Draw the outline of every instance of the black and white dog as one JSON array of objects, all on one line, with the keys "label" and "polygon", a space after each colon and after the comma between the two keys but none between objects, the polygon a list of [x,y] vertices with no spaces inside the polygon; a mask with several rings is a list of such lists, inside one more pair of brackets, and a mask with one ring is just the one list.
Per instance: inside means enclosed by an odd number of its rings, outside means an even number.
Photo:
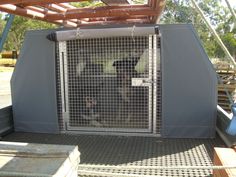
[{"label": "black and white dog", "polygon": [[98,100],[99,95],[102,88],[102,83],[98,82],[96,76],[101,75],[103,71],[102,66],[103,65],[98,64],[94,64],[88,61],[85,64],[83,63],[78,64],[76,70],[78,78],[79,76],[80,84],[79,83],[80,87],[79,91],[81,104],[80,102],[80,122],[83,124],[88,124],[97,127],[101,127],[102,125],[100,122],[101,117],[98,108],[99,101]]},{"label": "black and white dog", "polygon": [[127,124],[131,120],[133,116],[134,104],[134,91],[132,85],[132,78],[137,76],[137,72],[135,69],[135,67],[137,63],[139,58],[128,58],[130,59],[126,59],[115,61],[113,64],[113,65],[116,69],[118,86],[118,93],[121,99],[121,101],[119,101],[118,112],[118,120],[124,120]]}]

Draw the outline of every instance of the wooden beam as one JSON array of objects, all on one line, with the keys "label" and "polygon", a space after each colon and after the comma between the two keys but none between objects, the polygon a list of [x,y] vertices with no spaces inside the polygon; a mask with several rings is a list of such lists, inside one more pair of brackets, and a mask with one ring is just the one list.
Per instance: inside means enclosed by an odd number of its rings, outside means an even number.
[{"label": "wooden beam", "polygon": [[[44,7],[53,11],[54,11],[54,14],[60,12],[64,13],[68,10],[65,8],[60,4],[49,4],[47,5],[42,5],[42,7]],[[77,24],[78,22],[78,20],[76,19],[70,19],[69,21],[73,22]],[[29,7],[28,5],[27,9]],[[49,14],[48,12],[47,14]]]},{"label": "wooden beam", "polygon": [[26,6],[33,5],[40,5],[54,3],[59,3],[72,2],[76,2],[87,1],[85,0],[0,0],[0,5],[7,4],[12,4],[12,5],[16,4],[14,5],[18,4],[22,4]]},{"label": "wooden beam", "polygon": [[56,4],[61,6],[67,9],[76,9],[76,7],[71,5],[67,3],[56,3]]},{"label": "wooden beam", "polygon": [[72,11],[68,11],[64,13],[52,14],[47,14],[46,17],[47,19],[52,20],[57,20],[62,19],[66,20],[71,19],[92,18],[101,17],[124,17],[136,15],[145,15],[152,16],[157,14],[157,12],[156,11],[149,8],[148,7],[136,8],[122,7],[124,8],[119,8],[115,9],[111,8],[102,9],[96,8],[97,9],[92,8],[88,8],[78,9]]},{"label": "wooden beam", "polygon": [[64,20],[59,19],[57,20],[52,20],[45,18],[46,16],[45,14],[38,12],[35,11],[30,9],[21,8],[14,5],[6,4],[8,5],[0,5],[0,11],[6,12],[8,13],[17,15],[29,18],[40,20],[47,22],[48,22],[61,25],[61,24],[65,24],[70,26],[72,27],[76,27],[77,25],[78,24],[68,22]]},{"label": "wooden beam", "polygon": [[103,3],[109,6],[119,5],[123,5],[128,4],[126,5],[132,4],[132,1],[130,0],[102,0]]},{"label": "wooden beam", "polygon": [[156,10],[160,10],[159,9],[163,10],[166,4],[166,0],[155,0],[153,1],[157,3],[154,3],[154,7],[152,7]]},{"label": "wooden beam", "polygon": [[159,23],[161,15],[164,10],[166,4],[166,0],[150,0],[154,2],[150,3],[152,4],[152,9],[156,11],[156,13],[152,18],[152,22],[155,23]]},{"label": "wooden beam", "polygon": [[[214,148],[214,165],[220,166],[229,165],[236,165],[236,153],[233,149],[229,148]],[[213,177],[235,177],[236,171],[236,169],[224,169],[220,170],[213,170]]]},{"label": "wooden beam", "polygon": [[81,8],[77,8],[67,3],[70,2],[75,2],[86,1],[84,0],[0,0],[0,10],[9,13],[40,20],[61,25],[61,24],[73,27],[77,27],[77,23],[85,24],[86,23],[91,23],[95,24],[100,22],[105,23],[150,23],[150,18],[152,23],[158,22],[158,21],[163,10],[164,9],[166,0],[149,0],[148,4],[142,5],[129,5],[130,0],[101,0],[108,5],[107,6],[99,7]]},{"label": "wooden beam", "polygon": [[68,10],[63,7],[59,5],[55,4],[46,4],[44,5],[40,5],[42,6],[49,9],[53,11],[60,12],[65,12]]},{"label": "wooden beam", "polygon": [[92,18],[88,18],[80,19],[86,22],[102,21],[112,21],[119,20],[117,21],[124,20],[122,21],[129,19],[141,19],[139,20],[145,19],[149,19],[149,17],[147,16],[141,15],[143,16],[137,16],[121,17],[106,17]]},{"label": "wooden beam", "polygon": [[42,7],[28,6],[27,5],[27,9],[37,12],[45,14],[55,14],[57,13],[48,9],[46,9]]},{"label": "wooden beam", "polygon": [[14,5],[8,4],[6,5],[0,5],[0,9],[1,11],[9,13],[18,15],[25,16],[32,18],[39,19],[43,19],[45,18],[45,14],[38,12],[28,9],[21,8]]},{"label": "wooden beam", "polygon": [[99,25],[103,25],[116,24],[150,24],[150,20],[148,19],[127,19],[125,20],[117,20],[111,21],[113,20],[109,21],[103,21],[89,22],[85,23],[87,22],[83,22],[80,24],[78,24],[78,27],[83,26],[90,26],[97,25],[95,26]]},{"label": "wooden beam", "polygon": [[151,7],[153,7],[153,4],[154,0],[148,0],[148,5]]},{"label": "wooden beam", "polygon": [[78,27],[77,21],[75,24],[73,21],[65,20],[56,20],[58,21],[54,21],[66,27]]},{"label": "wooden beam", "polygon": [[139,8],[146,8],[150,9],[151,8],[147,5],[125,5],[119,6],[119,5],[117,6],[106,6],[96,7],[82,8],[68,9],[68,11],[66,12],[71,13],[78,13],[86,11],[94,11],[92,12],[97,11],[107,10],[118,9],[125,9],[129,8],[130,9],[134,9],[132,10]]},{"label": "wooden beam", "polygon": [[[58,12],[62,12],[66,11],[66,9],[56,8],[58,5],[57,6],[53,6],[52,8],[45,5],[46,6],[39,7],[31,6],[27,6],[27,10],[28,9],[38,12],[42,13],[46,15],[47,14],[56,14]],[[72,20],[68,20],[67,19],[68,23],[65,21],[64,20],[63,24],[71,24],[68,22],[72,22],[76,24],[78,23],[78,20],[76,19],[70,19]],[[74,24],[73,26],[75,26]]]},{"label": "wooden beam", "polygon": [[157,4],[157,1],[159,2],[160,0],[152,0],[151,3],[151,8],[155,9]]}]

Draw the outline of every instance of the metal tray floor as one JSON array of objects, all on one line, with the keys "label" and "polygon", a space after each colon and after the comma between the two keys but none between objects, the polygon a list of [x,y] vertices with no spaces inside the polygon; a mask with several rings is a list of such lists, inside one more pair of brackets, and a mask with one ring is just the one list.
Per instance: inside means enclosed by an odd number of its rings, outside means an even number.
[{"label": "metal tray floor", "polygon": [[[209,166],[213,165],[213,147],[215,146],[220,147],[225,146],[222,140],[218,136],[214,139],[168,139],[148,137],[133,137],[111,136],[71,135],[61,134],[59,135],[51,134],[19,133],[13,133],[3,138],[4,141],[26,142],[33,143],[78,145],[81,156],[81,164],[106,165],[115,165],[156,166],[172,166],[189,165]],[[165,176],[200,177],[207,176],[212,176],[212,170],[153,170],[139,169],[129,170],[124,168],[115,170],[109,169],[92,169],[99,172],[102,172],[128,174],[134,174],[144,176],[144,175]]]}]

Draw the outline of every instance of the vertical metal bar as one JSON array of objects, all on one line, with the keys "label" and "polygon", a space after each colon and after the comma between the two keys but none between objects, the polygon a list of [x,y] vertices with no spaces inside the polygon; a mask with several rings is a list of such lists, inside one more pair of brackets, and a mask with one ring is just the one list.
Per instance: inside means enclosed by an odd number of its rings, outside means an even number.
[{"label": "vertical metal bar", "polygon": [[192,4],[194,5],[196,9],[199,13],[205,22],[208,27],[215,37],[217,41],[224,51],[227,56],[228,56],[230,60],[234,65],[235,67],[236,65],[236,63],[234,59],[231,55],[226,47],[220,38],[215,30],[212,26],[211,24],[204,15],[204,14],[200,8],[194,0],[191,0]]},{"label": "vertical metal bar", "polygon": [[157,117],[157,58],[158,60],[157,55],[157,35],[153,35],[153,133],[156,134],[157,132],[157,119],[156,121]]},{"label": "vertical metal bar", "polygon": [[68,95],[68,86],[67,69],[67,50],[66,43],[64,40],[63,42],[59,42],[59,51],[60,69],[61,86],[61,90],[62,114],[63,121],[65,128],[66,130],[67,128],[67,124],[69,121],[69,112]]},{"label": "vertical metal bar", "polygon": [[[148,62],[149,69],[148,73],[149,77],[148,79],[152,81],[153,77],[153,45],[152,47],[153,40],[153,36],[151,35],[149,35],[149,44],[148,51],[149,49]],[[149,91],[148,95],[149,94],[148,98],[149,102],[148,101],[149,105],[148,107],[149,111],[149,124],[148,128],[151,132],[152,126],[153,120],[152,122],[153,117],[152,112],[153,114],[153,107],[152,98],[153,100],[152,95],[153,97],[152,93],[153,89],[152,88],[152,84],[149,84]]]},{"label": "vertical metal bar", "polygon": [[11,14],[10,14],[4,29],[1,36],[0,41],[0,53],[2,51],[3,47],[4,44],[7,37],[9,31],[13,22],[15,16]]}]

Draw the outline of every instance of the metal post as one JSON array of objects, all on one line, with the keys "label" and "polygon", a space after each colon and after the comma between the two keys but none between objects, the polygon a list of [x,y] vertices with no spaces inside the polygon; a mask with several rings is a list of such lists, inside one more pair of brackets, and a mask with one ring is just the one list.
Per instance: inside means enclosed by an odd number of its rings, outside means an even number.
[{"label": "metal post", "polygon": [[[148,70],[149,77],[148,75],[148,80],[151,80],[152,82],[153,76],[153,71],[152,73],[153,67],[153,36],[151,35],[149,35],[149,52],[148,56],[149,56],[148,60],[149,72]],[[148,99],[149,103],[148,101],[149,117],[149,124],[148,129],[152,130],[152,119],[153,107],[153,103],[152,105],[153,97],[152,99],[153,93],[152,93],[153,91],[152,84],[149,84],[148,88],[149,88],[148,94],[149,92]]]},{"label": "metal post", "polygon": [[236,24],[236,14],[234,10],[228,0],[225,0],[226,3],[229,9],[232,14],[233,18],[234,16],[235,22]]},{"label": "metal post", "polygon": [[8,19],[4,29],[2,35],[0,39],[0,53],[2,51],[3,47],[4,44],[7,37],[9,31],[14,19],[14,15],[10,14],[10,15]]},{"label": "metal post", "polygon": [[231,55],[226,47],[213,27],[212,26],[210,22],[208,21],[204,15],[204,14],[200,8],[194,0],[191,0],[192,4],[194,5],[196,9],[199,13],[207,25],[208,27],[215,37],[217,41],[224,51],[227,56],[228,56],[230,61],[234,64],[235,67],[236,65],[236,63],[234,59]]},{"label": "metal post", "polygon": [[69,121],[69,105],[68,90],[68,86],[67,69],[67,46],[66,41],[61,41],[63,42],[59,42],[59,50],[60,68],[61,86],[61,92],[62,112],[62,116],[64,125],[64,129],[67,130]]},{"label": "metal post", "polygon": [[153,133],[156,134],[157,134],[157,60],[161,59],[160,58],[157,53],[158,49],[157,48],[157,35],[155,35],[157,34],[153,35]]}]

